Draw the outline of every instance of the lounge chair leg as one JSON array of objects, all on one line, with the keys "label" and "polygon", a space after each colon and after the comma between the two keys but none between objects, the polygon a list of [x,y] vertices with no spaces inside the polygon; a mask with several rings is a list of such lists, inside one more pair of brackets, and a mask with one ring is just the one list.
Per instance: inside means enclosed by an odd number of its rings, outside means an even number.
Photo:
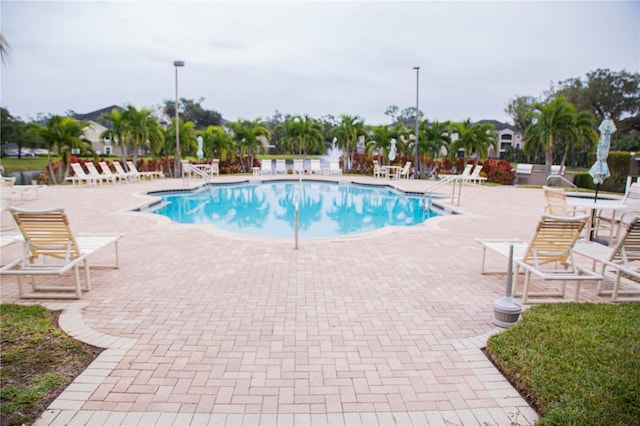
[{"label": "lounge chair leg", "polygon": [[[604,284],[604,275],[606,266],[604,263],[600,274],[603,276],[603,279],[598,281],[596,292],[600,296],[603,290],[602,287]],[[595,260],[593,263],[592,269],[595,270],[596,264]]]},{"label": "lounge chair leg", "polygon": [[611,297],[612,302],[617,302],[618,295],[618,291],[621,278],[621,272],[619,269],[618,272],[617,272]]},{"label": "lounge chair leg", "polygon": [[484,275],[485,273],[485,268],[486,252],[487,248],[485,247],[483,247],[482,257],[481,270],[481,275]]},{"label": "lounge chair leg", "polygon": [[24,298],[24,292],[22,278],[20,275],[17,275],[17,279],[19,292],[19,297],[20,299]]},{"label": "lounge chair leg", "polygon": [[90,271],[90,267],[87,260],[85,259],[84,263],[85,275],[85,284],[86,282],[85,290],[90,292],[91,288]]},{"label": "lounge chair leg", "polygon": [[76,282],[76,287],[75,291],[76,295],[76,298],[80,299],[82,295],[82,292],[80,278],[79,266],[75,265],[74,271]]},{"label": "lounge chair leg", "polygon": [[531,274],[528,270],[525,274],[524,288],[523,291],[523,304],[526,304],[528,301],[528,290],[530,282],[530,278]]},{"label": "lounge chair leg", "polygon": [[580,280],[578,280],[576,284],[576,288],[574,300],[576,302],[580,301],[579,300],[579,295],[582,281]]}]

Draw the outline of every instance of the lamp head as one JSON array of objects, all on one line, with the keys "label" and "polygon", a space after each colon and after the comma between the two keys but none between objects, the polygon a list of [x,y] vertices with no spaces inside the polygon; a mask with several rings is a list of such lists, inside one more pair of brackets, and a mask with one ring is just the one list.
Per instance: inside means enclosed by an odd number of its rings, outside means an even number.
[{"label": "lamp head", "polygon": [[173,63],[174,66],[177,67],[182,67],[186,64],[185,63],[184,61],[175,60]]}]

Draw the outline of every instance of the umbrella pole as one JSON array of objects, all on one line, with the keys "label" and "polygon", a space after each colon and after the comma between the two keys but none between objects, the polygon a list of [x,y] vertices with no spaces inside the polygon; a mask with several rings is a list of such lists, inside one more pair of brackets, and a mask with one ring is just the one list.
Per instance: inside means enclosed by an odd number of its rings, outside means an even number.
[{"label": "umbrella pole", "polygon": [[[594,237],[595,231],[594,226],[596,210],[595,208],[591,210],[590,231],[590,236],[589,240],[594,242]],[[596,190],[594,200],[594,204],[597,202],[600,183],[596,183]]]}]

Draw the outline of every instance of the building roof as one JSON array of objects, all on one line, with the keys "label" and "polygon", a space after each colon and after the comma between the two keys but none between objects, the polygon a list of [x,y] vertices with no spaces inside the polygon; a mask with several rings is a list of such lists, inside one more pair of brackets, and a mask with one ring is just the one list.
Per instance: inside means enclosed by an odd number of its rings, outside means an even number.
[{"label": "building roof", "polygon": [[486,120],[480,120],[473,124],[489,124],[493,125],[496,131],[500,131],[503,130],[508,129],[514,132],[518,132],[518,130],[515,126],[495,120],[490,120],[484,119]]},{"label": "building roof", "polygon": [[94,111],[88,113],[80,114],[77,113],[73,115],[73,118],[80,121],[85,120],[94,122],[99,124],[109,129],[111,128],[111,122],[103,117],[104,114],[109,114],[115,109],[122,112],[126,109],[116,105],[111,106],[107,107]]}]

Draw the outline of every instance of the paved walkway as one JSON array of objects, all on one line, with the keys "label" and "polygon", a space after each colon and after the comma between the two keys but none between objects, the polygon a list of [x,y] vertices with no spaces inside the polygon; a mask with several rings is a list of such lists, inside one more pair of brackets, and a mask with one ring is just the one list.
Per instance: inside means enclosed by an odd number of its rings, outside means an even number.
[{"label": "paved walkway", "polygon": [[[481,249],[473,238],[529,238],[545,205],[541,189],[465,185],[460,206],[442,202],[463,214],[432,218],[420,227],[387,229],[360,237],[302,240],[297,251],[292,240],[258,239],[230,235],[207,226],[176,224],[160,216],[130,211],[152,200],[144,192],[162,188],[183,188],[182,180],[164,180],[93,187],[52,187],[42,191],[38,200],[24,202],[24,208],[65,207],[75,232],[126,232],[120,246],[120,270],[92,270],[92,290],[77,301],[42,302],[51,309],[63,309],[59,324],[69,335],[107,350],[54,401],[37,424],[143,425],[184,424],[408,425],[533,424],[538,417],[481,352],[488,336],[500,330],[492,326],[493,301],[504,294],[505,275],[480,276]],[[0,290],[3,303],[17,300],[17,286],[13,278],[4,278]],[[400,181],[394,183],[408,190],[423,191],[431,182]],[[20,255],[16,244],[2,249],[2,264]],[[601,300],[588,285],[583,286],[582,300]],[[491,259],[488,266],[506,269],[505,259]],[[223,176],[221,182],[248,178]],[[340,179],[374,181],[370,178],[344,177]]]}]

